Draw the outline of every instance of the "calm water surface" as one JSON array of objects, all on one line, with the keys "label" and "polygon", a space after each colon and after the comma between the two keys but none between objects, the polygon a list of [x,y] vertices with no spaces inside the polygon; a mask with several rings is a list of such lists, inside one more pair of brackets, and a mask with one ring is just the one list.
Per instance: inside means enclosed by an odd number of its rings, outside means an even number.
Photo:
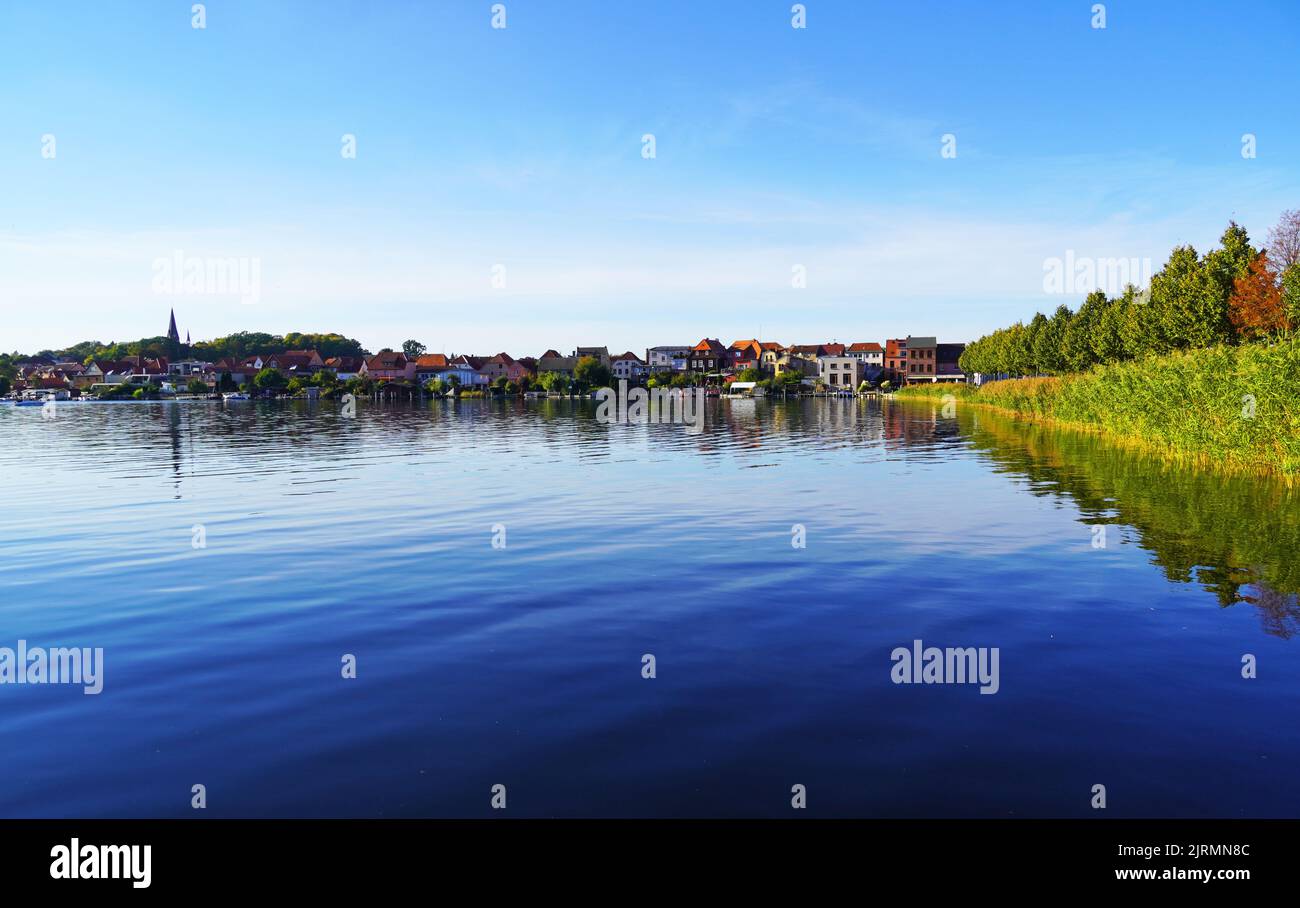
[{"label": "calm water surface", "polygon": [[[207,816],[486,816],[492,784],[507,784],[511,816],[790,815],[790,786],[807,785],[809,814],[853,816],[1087,816],[1093,784],[1108,786],[1108,816],[1292,816],[1300,814],[1299,496],[1281,485],[1176,470],[1098,441],[966,410],[947,420],[930,405],[854,401],[712,402],[702,435],[677,426],[601,426],[587,402],[363,404],[351,420],[330,403],[63,404],[50,421],[36,408],[0,407],[0,646],[103,646],[104,693],[89,697],[73,686],[0,685],[0,816],[191,816],[191,785],[207,785]],[[893,685],[889,652],[919,638],[927,645],[1000,647],[1000,692],[988,697],[969,685]],[[356,654],[358,678],[341,678],[342,654]],[[1258,678],[1241,678],[1242,655],[1258,658]],[[644,653],[656,655],[658,678],[640,677]],[[806,527],[806,549],[791,547],[793,524]],[[496,524],[505,526],[506,548],[491,547]]]}]

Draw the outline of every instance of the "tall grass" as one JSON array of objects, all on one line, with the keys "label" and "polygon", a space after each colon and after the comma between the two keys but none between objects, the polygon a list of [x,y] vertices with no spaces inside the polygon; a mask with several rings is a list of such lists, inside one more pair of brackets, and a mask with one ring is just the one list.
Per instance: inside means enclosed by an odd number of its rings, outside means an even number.
[{"label": "tall grass", "polygon": [[1214,347],[1096,367],[1089,372],[1059,377],[1005,380],[980,387],[932,385],[910,387],[897,392],[901,398],[923,398],[954,394],[961,400],[1004,410],[1021,417],[1036,418],[1102,432],[1165,455],[1238,472],[1270,473],[1300,478],[1300,338],[1280,343]]}]

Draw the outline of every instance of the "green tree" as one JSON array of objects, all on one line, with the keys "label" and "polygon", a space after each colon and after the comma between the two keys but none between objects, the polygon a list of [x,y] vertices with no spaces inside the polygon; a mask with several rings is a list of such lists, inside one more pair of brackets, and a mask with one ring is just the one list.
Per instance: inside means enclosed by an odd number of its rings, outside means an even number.
[{"label": "green tree", "polygon": [[206,394],[209,390],[208,385],[202,380],[194,377],[188,384],[187,390],[192,394]]},{"label": "green tree", "polygon": [[412,339],[402,343],[402,352],[409,358],[415,358],[425,353],[427,349],[424,344]]},{"label": "green tree", "polygon": [[270,367],[265,367],[256,374],[253,381],[254,387],[259,391],[283,389],[286,385],[286,378],[277,370]]},{"label": "green tree", "polygon": [[596,357],[584,356],[579,359],[574,369],[574,381],[582,390],[606,387],[611,384],[612,378],[609,368],[601,363]]},{"label": "green tree", "polygon": [[1035,363],[1039,371],[1048,374],[1059,374],[1067,370],[1065,355],[1065,338],[1073,315],[1067,305],[1061,304],[1051,318],[1046,320],[1035,333],[1033,352]]},{"label": "green tree", "polygon": [[1287,268],[1280,277],[1283,306],[1288,321],[1292,326],[1300,325],[1300,260]]},{"label": "green tree", "polygon": [[1063,356],[1066,372],[1084,372],[1097,362],[1092,345],[1093,327],[1108,303],[1106,295],[1102,290],[1096,290],[1088,296],[1070,321],[1063,340]]},{"label": "green tree", "polygon": [[565,373],[552,371],[540,373],[538,381],[541,387],[549,393],[566,393],[570,384],[570,379]]},{"label": "green tree", "polygon": [[1218,285],[1215,275],[1190,245],[1176,247],[1165,266],[1151,281],[1150,305],[1155,318],[1146,320],[1145,346],[1152,352],[1161,353],[1171,349],[1203,347],[1228,340],[1232,335],[1228,313],[1227,296]]},{"label": "green tree", "polygon": [[[1221,238],[1220,248],[1212,251],[1206,256],[1205,266],[1217,286],[1226,318],[1228,303],[1238,279],[1245,277],[1261,252],[1254,248],[1245,229],[1231,221]],[[1233,333],[1230,321],[1223,339],[1230,339]]]}]

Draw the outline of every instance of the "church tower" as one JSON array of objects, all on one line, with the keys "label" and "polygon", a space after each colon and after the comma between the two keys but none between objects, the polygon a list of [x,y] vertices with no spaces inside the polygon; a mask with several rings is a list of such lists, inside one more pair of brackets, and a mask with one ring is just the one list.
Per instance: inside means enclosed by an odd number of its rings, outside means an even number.
[{"label": "church tower", "polygon": [[167,337],[168,357],[173,360],[178,359],[181,353],[179,333],[177,327],[173,309],[171,310],[169,326]]}]

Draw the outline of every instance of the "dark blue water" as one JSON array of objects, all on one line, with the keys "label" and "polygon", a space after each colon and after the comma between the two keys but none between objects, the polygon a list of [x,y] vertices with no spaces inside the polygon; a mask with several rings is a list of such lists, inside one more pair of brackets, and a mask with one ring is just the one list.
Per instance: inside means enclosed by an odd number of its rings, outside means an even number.
[{"label": "dark blue water", "polygon": [[[66,404],[48,421],[37,408],[0,407],[0,645],[104,647],[103,693],[62,685],[0,685],[0,816],[489,816],[492,785],[507,785],[509,816],[791,816],[791,786],[805,784],[811,816],[1280,816],[1300,813],[1300,606],[1300,510],[1295,492],[1263,480],[1228,479],[1168,467],[1096,440],[964,410],[948,420],[930,406],[855,401],[713,402],[702,435],[677,426],[603,426],[590,405],[562,402],[363,405],[352,420],[331,404]],[[970,685],[894,685],[890,652],[918,638],[928,645],[999,648],[1000,690],[991,696]],[[206,812],[191,809],[192,785],[207,786]],[[1094,784],[1106,785],[1106,811],[1090,808]],[[357,678],[341,678],[342,655],[356,655]],[[1242,678],[1242,655],[1257,657],[1258,678]],[[655,655],[657,678],[642,678],[642,655]],[[791,547],[793,525],[805,528],[806,548]],[[493,548],[494,525],[504,526],[505,548]]]}]

